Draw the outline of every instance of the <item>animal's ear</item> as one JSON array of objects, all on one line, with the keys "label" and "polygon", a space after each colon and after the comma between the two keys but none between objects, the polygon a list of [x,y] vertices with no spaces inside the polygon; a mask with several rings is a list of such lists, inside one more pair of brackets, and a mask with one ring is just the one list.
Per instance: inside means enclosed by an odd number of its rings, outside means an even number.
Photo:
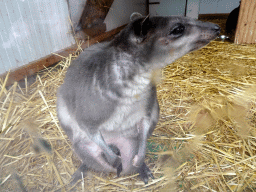
[{"label": "animal's ear", "polygon": [[146,38],[147,34],[150,29],[152,24],[151,24],[149,16],[146,17],[141,19],[140,19],[137,21],[135,21],[134,26],[134,33],[137,39],[137,42],[140,43]]},{"label": "animal's ear", "polygon": [[130,17],[130,21],[133,21],[139,18],[143,17],[140,13],[136,12],[135,12],[133,13],[132,13]]}]

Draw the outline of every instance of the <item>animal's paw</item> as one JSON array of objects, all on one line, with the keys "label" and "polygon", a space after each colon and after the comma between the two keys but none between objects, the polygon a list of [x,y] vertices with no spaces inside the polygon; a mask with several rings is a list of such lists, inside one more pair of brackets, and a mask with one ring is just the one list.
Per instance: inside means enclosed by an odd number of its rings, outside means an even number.
[{"label": "animal's paw", "polygon": [[120,156],[117,156],[117,157],[112,165],[114,168],[119,168],[117,167],[122,166],[122,161]]},{"label": "animal's paw", "polygon": [[146,184],[148,183],[148,182],[150,176],[153,180],[154,178],[154,177],[147,165],[143,162],[142,166],[138,169],[139,176],[142,181]]},{"label": "animal's paw", "polygon": [[[117,168],[117,175],[119,178],[121,171],[122,173],[122,166],[121,159],[120,155],[121,155],[120,151],[115,145],[111,144],[109,146],[113,152],[117,155],[118,155],[118,161],[115,161],[113,165],[114,168]],[[120,163],[119,161],[120,159]]]},{"label": "animal's paw", "polygon": [[78,169],[72,176],[70,184],[72,187],[78,180],[82,179],[82,173],[84,177],[88,169],[86,165],[84,164],[82,164]]}]

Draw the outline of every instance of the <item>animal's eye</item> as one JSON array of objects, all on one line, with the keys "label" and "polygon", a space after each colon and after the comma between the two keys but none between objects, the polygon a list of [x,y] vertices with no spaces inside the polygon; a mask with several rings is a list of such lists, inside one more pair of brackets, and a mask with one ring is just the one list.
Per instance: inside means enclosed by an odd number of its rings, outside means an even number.
[{"label": "animal's eye", "polygon": [[170,35],[175,36],[173,37],[178,37],[182,35],[183,35],[183,34],[185,30],[185,26],[183,24],[179,23],[175,25],[171,30]]}]

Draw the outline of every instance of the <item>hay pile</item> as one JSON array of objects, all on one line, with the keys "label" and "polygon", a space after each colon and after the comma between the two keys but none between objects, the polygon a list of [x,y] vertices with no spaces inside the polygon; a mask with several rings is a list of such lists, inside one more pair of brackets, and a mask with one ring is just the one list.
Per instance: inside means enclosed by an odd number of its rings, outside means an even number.
[{"label": "hay pile", "polygon": [[[77,184],[73,189],[80,191],[206,191],[256,191],[256,130],[255,126],[256,92],[256,46],[251,45],[241,46],[223,42],[214,41],[204,48],[183,57],[163,70],[163,80],[158,86],[158,97],[161,109],[161,116],[156,129],[149,141],[146,161],[156,178],[147,185],[137,179],[137,175],[118,178],[114,175],[106,175],[99,173],[89,173],[84,181]],[[38,74],[36,82],[22,89],[16,82],[10,89],[6,90],[4,79],[0,83],[0,176],[0,191],[69,191],[67,184],[80,162],[73,152],[65,134],[60,127],[56,115],[56,91],[59,85],[63,83],[64,74],[71,61],[82,50],[78,49],[77,53],[66,58],[55,67],[46,69]]]},{"label": "hay pile", "polygon": [[[250,45],[244,46],[214,41],[204,48],[196,52],[187,55],[168,67],[163,71],[165,79],[158,87],[159,98],[161,109],[161,118],[155,133],[156,137],[151,138],[156,142],[162,140],[165,146],[169,146],[168,150],[173,152],[172,156],[165,162],[166,166],[165,176],[173,180],[172,187],[176,186],[177,191],[256,191],[256,176],[255,172],[256,160],[256,121],[255,117],[256,97],[256,46]],[[166,132],[165,136],[157,137]]]}]

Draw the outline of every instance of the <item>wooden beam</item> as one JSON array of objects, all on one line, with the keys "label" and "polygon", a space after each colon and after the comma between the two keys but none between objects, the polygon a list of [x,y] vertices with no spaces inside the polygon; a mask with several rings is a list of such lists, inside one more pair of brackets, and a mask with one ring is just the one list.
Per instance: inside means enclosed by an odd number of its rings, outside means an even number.
[{"label": "wooden beam", "polygon": [[227,19],[229,14],[230,13],[221,13],[217,14],[199,14],[199,19]]},{"label": "wooden beam", "polygon": [[105,32],[106,30],[106,25],[104,22],[106,16],[113,2],[113,0],[102,0],[98,1],[92,0],[87,0],[82,15],[80,19],[80,25],[82,29],[88,36],[93,37],[97,36],[100,34]]},{"label": "wooden beam", "polygon": [[235,43],[238,44],[255,44],[256,42],[256,0],[242,0],[241,2],[239,15],[238,20],[238,22],[235,37]]},{"label": "wooden beam", "polygon": [[[30,63],[19,68],[13,69],[15,70],[10,71],[9,78],[8,78],[6,86],[8,86],[12,84],[16,81],[18,81],[25,78],[26,76],[30,76],[37,72],[58,62],[62,59],[62,57],[68,57],[70,53],[71,54],[77,50],[77,46],[76,44],[64,49],[57,52],[55,52],[59,55],[63,56],[61,57],[56,55],[54,54],[49,55],[36,61],[30,62]],[[125,26],[124,24],[123,26],[119,27],[108,32],[106,32],[83,43],[81,47],[83,48],[81,49],[87,48],[89,43],[91,45],[108,39],[122,30]],[[8,73],[3,73],[5,74],[0,75],[0,78],[6,79],[5,78],[7,74]]]}]

